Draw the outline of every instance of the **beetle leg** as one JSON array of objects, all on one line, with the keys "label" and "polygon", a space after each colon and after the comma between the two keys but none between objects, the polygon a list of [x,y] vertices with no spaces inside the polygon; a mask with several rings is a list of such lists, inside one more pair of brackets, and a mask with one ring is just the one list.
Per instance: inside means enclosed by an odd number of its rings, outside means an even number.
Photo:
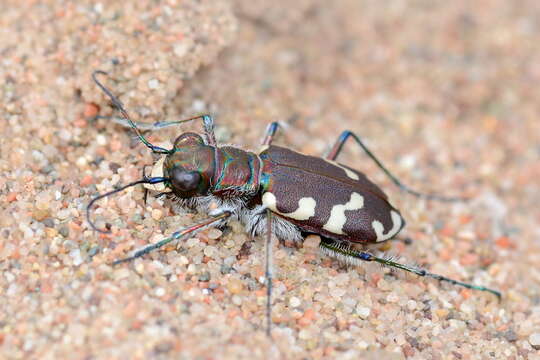
[{"label": "beetle leg", "polygon": [[277,122],[272,122],[267,128],[266,132],[262,145],[263,147],[271,145],[274,136],[276,132],[279,127],[279,123]]},{"label": "beetle leg", "polygon": [[[144,203],[145,205],[147,204],[148,190],[149,192],[148,188],[144,187]],[[143,179],[148,179],[148,177],[146,175],[146,169],[147,165],[144,165],[143,168]]]},{"label": "beetle leg", "polygon": [[267,290],[266,314],[267,326],[266,330],[267,336],[271,336],[271,323],[272,285],[273,276],[272,263],[272,212],[269,210],[267,210],[267,225],[266,240],[265,249],[266,247],[265,256],[265,274]]},{"label": "beetle leg", "polygon": [[214,122],[213,118],[209,115],[200,115],[198,116],[180,120],[160,121],[155,122],[151,123],[136,121],[129,121],[122,117],[117,117],[101,116],[97,115],[95,119],[106,119],[111,120],[115,123],[128,128],[132,128],[131,122],[135,125],[137,129],[144,131],[157,131],[170,126],[175,126],[187,122],[199,119],[203,119],[203,125],[208,144],[212,146],[216,146],[216,142],[214,132]]},{"label": "beetle leg", "polygon": [[212,225],[215,225],[231,216],[231,212],[226,211],[218,215],[211,217],[200,222],[187,227],[175,232],[170,236],[156,243],[148,245],[138,250],[131,256],[122,259],[116,260],[111,264],[114,266],[126,262],[128,262],[140,257],[173,241],[188,238],[186,237],[192,236],[196,233]]},{"label": "beetle leg", "polygon": [[211,115],[202,115],[203,125],[208,145],[212,146],[216,146],[217,144],[215,137],[214,130],[214,121]]},{"label": "beetle leg", "polygon": [[500,302],[501,296],[501,292],[482,286],[462,282],[437,274],[431,273],[424,269],[414,266],[407,265],[400,263],[388,258],[378,257],[368,252],[354,250],[345,244],[340,243],[327,239],[322,239],[320,246],[326,254],[347,262],[354,263],[358,260],[371,262],[373,261],[389,267],[396,268],[424,277],[430,277],[440,281],[445,281],[455,285],[461,286],[469,289],[488,292],[496,296]]},{"label": "beetle leg", "polygon": [[140,141],[148,147],[154,153],[165,154],[169,154],[170,150],[151,144],[144,136],[136,125],[131,119],[119,99],[106,87],[97,79],[97,75],[108,75],[105,71],[97,70],[92,73],[92,77],[97,86],[108,96],[114,105],[120,112],[123,118],[135,132]]},{"label": "beetle leg", "polygon": [[[132,120],[138,129],[145,131],[157,131],[165,128],[171,126],[175,126],[181,123],[189,121],[200,118],[198,115],[198,117],[186,119],[178,120],[157,121],[153,123]],[[130,123],[125,119],[121,117],[115,116],[106,116],[98,115],[94,118],[101,119],[110,120],[116,124],[120,125],[127,128],[131,128]]]},{"label": "beetle leg", "polygon": [[344,145],[348,138],[352,137],[363,150],[390,179],[397,187],[404,191],[417,197],[422,198],[447,202],[465,201],[468,198],[458,197],[450,197],[427,193],[421,193],[405,185],[384,166],[367,147],[361,140],[359,136],[350,131],[343,131],[326,157],[327,160],[335,160],[340,153]]}]

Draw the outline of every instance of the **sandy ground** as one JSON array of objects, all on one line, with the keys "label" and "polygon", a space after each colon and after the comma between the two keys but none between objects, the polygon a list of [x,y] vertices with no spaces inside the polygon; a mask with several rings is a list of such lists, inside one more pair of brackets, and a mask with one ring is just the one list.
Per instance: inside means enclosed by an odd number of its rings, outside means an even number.
[{"label": "sandy ground", "polygon": [[[9,1],[0,4],[0,130],[3,136],[0,145],[0,234],[0,357],[8,359],[136,359],[159,358],[206,359],[264,358],[302,359],[540,359],[540,191],[538,183],[540,176],[540,5],[535,1],[375,1],[211,1],[150,1],[125,2]],[[139,187],[100,202],[93,215],[98,225],[110,224],[112,235],[101,235],[91,230],[84,217],[85,205],[98,193],[140,178],[143,166],[153,164],[153,156],[122,127],[94,116],[116,114],[89,76],[97,68],[112,73],[107,82],[137,120],[151,122],[209,112],[216,116],[218,140],[257,149],[267,123],[277,120],[288,126],[275,141],[306,153],[322,154],[342,130],[349,129],[361,134],[375,153],[406,183],[423,190],[472,197],[470,202],[451,204],[427,202],[399,192],[354,146],[348,147],[340,161],[365,172],[384,188],[409,223],[402,236],[414,239],[411,245],[393,241],[391,251],[441,274],[502,290],[501,304],[493,296],[394,273],[376,266],[348,267],[317,254],[314,238],[298,249],[276,244],[272,340],[264,334],[263,239],[251,239],[236,222],[226,232],[211,230],[126,265],[111,267],[108,263],[205,216],[200,214],[173,213],[169,202],[152,198],[145,206]],[[189,126],[149,134],[155,143],[168,142]]]}]

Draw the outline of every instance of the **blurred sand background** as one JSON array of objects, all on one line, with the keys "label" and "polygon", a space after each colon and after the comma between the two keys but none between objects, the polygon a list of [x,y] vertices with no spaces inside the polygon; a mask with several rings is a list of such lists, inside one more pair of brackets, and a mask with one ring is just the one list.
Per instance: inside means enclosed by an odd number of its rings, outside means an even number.
[{"label": "blurred sand background", "polygon": [[[150,358],[217,359],[253,358],[303,359],[540,359],[540,190],[540,5],[536,0],[437,1],[335,1],[179,1],[6,1],[0,3],[0,211],[0,359],[146,359]],[[263,240],[249,238],[237,223],[228,231],[207,230],[191,240],[156,252],[129,265],[110,267],[109,262],[201,218],[203,214],[173,214],[169,202],[152,199],[144,206],[142,189],[134,188],[100,203],[93,215],[99,225],[111,224],[112,236],[91,232],[83,214],[91,197],[141,177],[142,167],[153,163],[151,153],[121,126],[94,116],[116,114],[89,76],[96,68],[111,72],[107,84],[137,120],[150,122],[184,118],[208,111],[216,116],[218,140],[257,149],[266,125],[277,119],[288,126],[275,141],[306,153],[322,154],[345,128],[360,134],[382,161],[406,183],[421,190],[473,197],[470,203],[449,204],[426,202],[401,193],[351,144],[340,161],[363,171],[384,188],[409,223],[403,234],[415,240],[410,246],[395,241],[391,250],[438,273],[502,290],[504,297],[500,305],[493,296],[390,272],[376,266],[348,267],[316,254],[312,238],[300,250],[276,244],[273,342],[264,335]],[[173,139],[188,126],[150,134],[152,141],[162,143]]]}]

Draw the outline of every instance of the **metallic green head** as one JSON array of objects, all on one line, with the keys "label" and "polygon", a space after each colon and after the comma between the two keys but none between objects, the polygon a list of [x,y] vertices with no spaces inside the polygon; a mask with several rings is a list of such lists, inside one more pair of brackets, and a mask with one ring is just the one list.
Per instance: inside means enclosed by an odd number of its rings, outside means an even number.
[{"label": "metallic green head", "polygon": [[167,156],[164,162],[163,167],[164,176],[169,178],[169,185],[173,193],[179,197],[186,198],[197,196],[203,196],[207,194],[212,184],[215,171],[215,151],[214,147],[207,145],[201,136],[195,133],[188,132],[181,135],[175,140],[174,145],[173,152]]}]

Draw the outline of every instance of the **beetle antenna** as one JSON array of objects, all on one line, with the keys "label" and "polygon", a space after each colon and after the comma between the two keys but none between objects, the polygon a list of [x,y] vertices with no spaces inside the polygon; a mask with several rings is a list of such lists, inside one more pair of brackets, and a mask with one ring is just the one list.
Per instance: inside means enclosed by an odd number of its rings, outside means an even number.
[{"label": "beetle antenna", "polygon": [[129,125],[135,132],[140,141],[144,143],[147,147],[151,149],[153,153],[166,154],[172,153],[171,151],[161,147],[151,144],[144,136],[139,129],[131,119],[128,114],[120,100],[107,88],[97,79],[97,75],[103,75],[108,76],[108,74],[101,70],[97,70],[92,73],[92,78],[98,86],[110,99],[114,105],[120,112]]},{"label": "beetle antenna", "polygon": [[354,263],[354,260],[368,261],[369,262],[373,261],[386,266],[399,269],[424,277],[429,277],[441,281],[445,281],[455,285],[461,286],[469,289],[488,292],[496,296],[500,302],[502,296],[500,292],[486,287],[462,282],[437,274],[431,273],[424,269],[417,267],[399,263],[390,258],[378,257],[368,252],[358,251],[331,240],[322,239],[320,246],[323,251],[328,255],[335,257],[339,259]]},{"label": "beetle antenna", "polygon": [[153,177],[151,178],[146,178],[130,183],[119,188],[97,196],[92,199],[88,205],[86,209],[86,215],[87,221],[94,230],[103,233],[110,233],[110,230],[106,230],[98,229],[93,222],[90,217],[90,213],[91,209],[96,202],[101,199],[113,195],[122,191],[130,187],[140,184],[155,184],[164,182],[169,180],[168,178],[160,177]]}]

